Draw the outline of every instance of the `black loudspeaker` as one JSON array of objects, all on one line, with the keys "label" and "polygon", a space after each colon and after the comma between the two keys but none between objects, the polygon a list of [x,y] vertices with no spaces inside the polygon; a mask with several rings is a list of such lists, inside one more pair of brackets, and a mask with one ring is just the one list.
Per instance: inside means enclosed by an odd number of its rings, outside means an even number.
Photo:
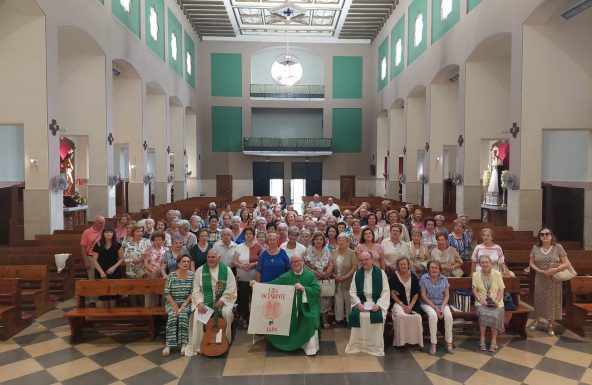
[{"label": "black loudspeaker", "polygon": [[376,176],[376,165],[370,165],[370,175],[372,176]]}]

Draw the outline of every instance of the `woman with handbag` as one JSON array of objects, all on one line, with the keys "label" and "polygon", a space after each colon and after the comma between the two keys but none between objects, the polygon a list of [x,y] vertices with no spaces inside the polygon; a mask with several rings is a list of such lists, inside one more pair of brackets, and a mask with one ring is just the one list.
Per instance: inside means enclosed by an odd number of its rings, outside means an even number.
[{"label": "woman with handbag", "polygon": [[[326,330],[331,327],[328,321],[328,314],[332,307],[333,296],[335,295],[335,280],[330,280],[333,270],[333,262],[331,258],[331,254],[325,246],[325,237],[323,233],[316,231],[312,238],[312,245],[307,250],[304,257],[305,267],[314,273],[321,286],[321,315],[323,326]],[[325,286],[331,286],[331,281],[333,284],[333,292],[329,297],[330,287],[322,287]]]},{"label": "woman with handbag", "polygon": [[556,238],[553,232],[548,228],[544,227],[538,233],[538,237],[537,244],[532,248],[529,265],[536,272],[535,279],[534,302],[534,314],[535,322],[528,328],[533,331],[536,330],[540,318],[548,320],[548,334],[554,337],[554,328],[553,321],[562,319],[562,281],[571,279],[575,273],[569,262],[566,252],[561,245],[556,242]]},{"label": "woman with handbag", "polygon": [[486,351],[485,333],[488,326],[491,328],[491,339],[490,352],[497,352],[497,336],[498,332],[504,332],[504,284],[502,276],[500,272],[492,268],[491,257],[485,254],[479,257],[479,264],[481,268],[472,274],[472,281],[473,293],[475,297],[475,305],[480,327],[480,342],[479,346],[481,351]]},{"label": "woman with handbag", "polygon": [[335,294],[335,319],[336,323],[346,324],[351,310],[351,302],[349,292],[353,275],[357,269],[357,259],[355,253],[350,247],[350,240],[348,234],[342,233],[337,236],[337,243],[338,247],[334,250],[331,257],[334,267],[334,274],[336,291]]}]

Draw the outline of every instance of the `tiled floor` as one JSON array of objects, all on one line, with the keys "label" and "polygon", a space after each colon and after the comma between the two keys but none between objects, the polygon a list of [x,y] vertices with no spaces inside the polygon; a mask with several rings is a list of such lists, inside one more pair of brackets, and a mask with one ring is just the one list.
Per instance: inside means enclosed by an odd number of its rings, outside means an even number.
[{"label": "tiled floor", "polygon": [[283,385],[320,384],[324,385],[357,384],[491,384],[576,385],[584,383],[592,384],[592,346],[590,339],[582,339],[567,330],[560,337],[549,337],[541,331],[530,333],[529,339],[524,341],[507,336],[500,338],[501,349],[495,354],[479,352],[477,335],[467,335],[460,332],[455,333],[455,342],[458,346],[455,355],[445,354],[441,346],[435,358],[416,348],[403,351],[387,348],[387,356],[378,358],[362,354],[345,355],[344,351],[350,332],[343,328],[321,333],[321,351],[317,357],[306,357],[301,351],[287,353],[276,350],[260,337],[254,338],[240,330],[227,356],[221,358],[181,357],[175,351],[167,359],[161,356],[162,340],[153,341],[144,334],[89,335],[75,345],[69,344],[69,329],[62,313],[75,303],[69,300],[39,319],[29,328],[11,340],[0,343],[0,383],[5,385],[86,384],[90,385],[113,384],[143,385],[160,384],[198,384]]}]

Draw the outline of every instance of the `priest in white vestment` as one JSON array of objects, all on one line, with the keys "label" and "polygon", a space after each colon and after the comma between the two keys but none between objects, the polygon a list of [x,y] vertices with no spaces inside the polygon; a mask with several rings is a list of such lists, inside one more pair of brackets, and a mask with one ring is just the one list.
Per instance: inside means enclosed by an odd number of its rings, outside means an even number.
[{"label": "priest in white vestment", "polygon": [[[231,327],[233,319],[233,308],[237,298],[237,287],[235,278],[231,270],[231,268],[220,262],[220,256],[215,249],[211,249],[208,253],[207,258],[207,263],[196,270],[195,274],[192,298],[192,309],[197,313],[206,313],[206,306],[214,310],[221,309],[222,316],[226,322],[226,329],[225,334],[230,344],[232,339],[231,331]],[[189,323],[193,325],[190,329],[189,338],[189,343],[186,348],[185,355],[190,356],[200,352],[200,346],[204,333],[204,324],[200,322],[194,313]],[[216,293],[219,286],[220,292]]]},{"label": "priest in white vestment", "polygon": [[370,253],[364,252],[360,254],[359,261],[362,266],[354,275],[350,289],[350,294],[352,309],[349,318],[349,324],[351,328],[350,339],[345,351],[347,353],[355,353],[362,352],[376,356],[384,356],[384,343],[383,336],[385,319],[390,302],[390,296],[388,279],[384,271],[373,265]]}]

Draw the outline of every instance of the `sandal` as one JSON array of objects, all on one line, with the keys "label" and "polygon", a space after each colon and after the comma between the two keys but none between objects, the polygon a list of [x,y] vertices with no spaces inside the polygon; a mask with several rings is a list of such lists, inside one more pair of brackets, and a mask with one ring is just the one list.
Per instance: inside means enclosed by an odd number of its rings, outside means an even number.
[{"label": "sandal", "polygon": [[538,321],[534,322],[527,328],[531,331],[536,331],[538,326]]},{"label": "sandal", "polygon": [[480,350],[482,351],[486,351],[487,349],[485,340],[480,340],[479,347]]},{"label": "sandal", "polygon": [[450,354],[454,354],[454,348],[452,343],[448,343],[450,344],[447,344],[447,352]]},{"label": "sandal", "polygon": [[165,346],[165,347],[162,351],[162,356],[166,357],[170,355],[170,348],[169,346]]},{"label": "sandal", "polygon": [[495,353],[496,351],[497,353],[498,348],[497,344],[493,343],[492,342],[489,350],[489,352]]},{"label": "sandal", "polygon": [[549,324],[548,331],[548,335],[552,337],[555,336],[554,328],[552,324]]},{"label": "sandal", "polygon": [[437,345],[435,344],[431,344],[429,351],[429,354],[433,356],[437,355],[436,354],[436,349]]}]

